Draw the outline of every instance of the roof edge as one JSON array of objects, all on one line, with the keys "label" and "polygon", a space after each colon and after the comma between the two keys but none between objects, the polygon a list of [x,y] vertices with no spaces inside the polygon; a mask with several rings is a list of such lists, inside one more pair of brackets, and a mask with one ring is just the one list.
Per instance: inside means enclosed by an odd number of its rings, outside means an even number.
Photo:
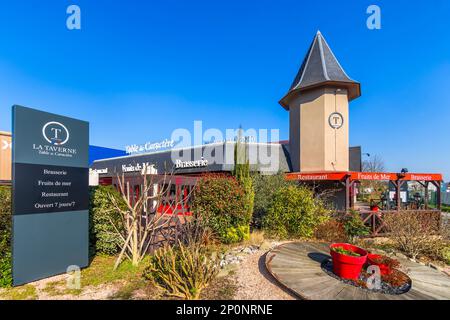
[{"label": "roof edge", "polygon": [[310,85],[306,87],[293,90],[289,91],[279,102],[280,105],[289,112],[289,103],[292,97],[295,95],[323,87],[338,87],[336,88],[342,87],[348,90],[348,102],[352,101],[361,96],[361,85],[359,82],[353,81],[346,82],[342,81],[325,81],[327,82],[322,82],[315,84]]}]

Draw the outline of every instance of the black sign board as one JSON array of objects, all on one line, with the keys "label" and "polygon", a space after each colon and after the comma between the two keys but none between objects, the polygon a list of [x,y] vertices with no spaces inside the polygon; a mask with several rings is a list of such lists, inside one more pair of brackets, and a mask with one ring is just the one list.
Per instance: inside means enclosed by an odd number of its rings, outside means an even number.
[{"label": "black sign board", "polygon": [[12,244],[13,266],[13,284],[18,285],[66,272],[68,268],[75,266],[82,268],[88,265],[89,194],[88,187],[88,161],[89,123],[20,106],[13,106],[13,239]]}]

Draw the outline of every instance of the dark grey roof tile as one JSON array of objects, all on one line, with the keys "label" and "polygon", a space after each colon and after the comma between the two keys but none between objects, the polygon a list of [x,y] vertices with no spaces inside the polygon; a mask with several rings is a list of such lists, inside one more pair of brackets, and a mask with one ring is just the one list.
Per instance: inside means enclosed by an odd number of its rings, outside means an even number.
[{"label": "dark grey roof tile", "polygon": [[289,108],[289,101],[293,94],[320,86],[325,85],[341,86],[347,88],[349,92],[349,100],[352,100],[360,96],[360,84],[352,79],[347,75],[338,61],[321,33],[318,31],[304,59],[300,69],[288,93],[280,102],[281,105],[287,109]]}]

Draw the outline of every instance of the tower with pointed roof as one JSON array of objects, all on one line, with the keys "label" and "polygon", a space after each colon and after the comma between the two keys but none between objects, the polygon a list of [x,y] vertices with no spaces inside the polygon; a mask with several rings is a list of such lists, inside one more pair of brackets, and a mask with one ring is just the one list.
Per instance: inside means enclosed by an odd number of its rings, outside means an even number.
[{"label": "tower with pointed roof", "polygon": [[290,113],[290,137],[289,148],[293,171],[298,172],[349,171],[349,102],[357,98],[361,95],[359,83],[351,79],[345,72],[336,58],[320,31],[316,35],[309,49],[298,73],[287,94],[281,99],[280,104]]}]

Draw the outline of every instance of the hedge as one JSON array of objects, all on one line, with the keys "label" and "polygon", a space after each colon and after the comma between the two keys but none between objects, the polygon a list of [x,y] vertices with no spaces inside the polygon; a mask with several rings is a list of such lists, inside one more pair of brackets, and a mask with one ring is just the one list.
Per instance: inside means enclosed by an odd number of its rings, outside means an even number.
[{"label": "hedge", "polygon": [[11,208],[11,188],[2,186],[0,188],[0,287],[8,287],[12,285],[12,271],[11,248],[11,229],[12,225]]},{"label": "hedge", "polygon": [[119,231],[123,231],[122,227],[120,214],[115,210],[111,202],[111,196],[115,198],[118,202],[123,204],[125,209],[126,205],[122,199],[118,191],[111,186],[98,186],[90,188],[90,251],[91,255],[98,254],[114,255],[118,253],[120,249],[121,239],[112,223],[117,226]]}]

